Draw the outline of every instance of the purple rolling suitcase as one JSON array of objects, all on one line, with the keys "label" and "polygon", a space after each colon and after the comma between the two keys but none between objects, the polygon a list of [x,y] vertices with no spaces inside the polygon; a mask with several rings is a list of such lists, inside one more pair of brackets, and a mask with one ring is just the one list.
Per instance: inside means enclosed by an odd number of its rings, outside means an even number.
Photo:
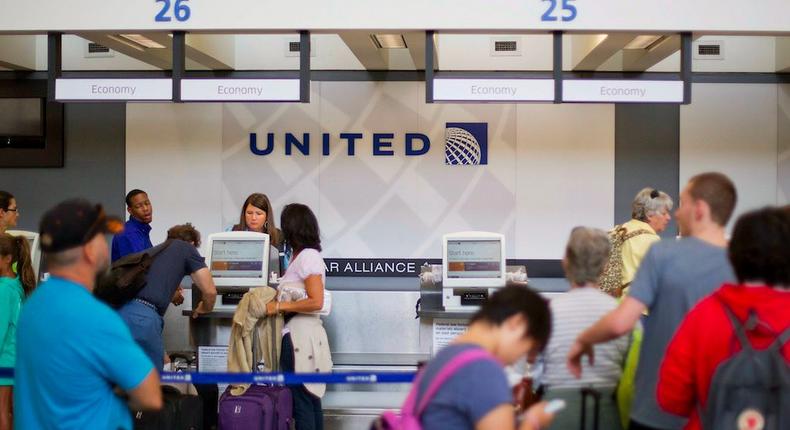
[{"label": "purple rolling suitcase", "polygon": [[290,391],[287,387],[251,385],[243,395],[239,396],[230,395],[230,386],[225,391],[220,398],[219,415],[219,430],[291,430],[294,425],[292,410],[292,397]]},{"label": "purple rolling suitcase", "polygon": [[[286,386],[273,386],[251,385],[243,395],[235,396],[230,393],[230,385],[220,397],[218,426],[219,430],[295,430],[295,422],[293,418],[293,401],[291,392]],[[280,334],[275,332],[274,324],[272,324],[272,340],[275,341],[275,336]],[[279,370],[279,363],[275,363],[274,369]],[[253,349],[258,346],[253,342]]]}]

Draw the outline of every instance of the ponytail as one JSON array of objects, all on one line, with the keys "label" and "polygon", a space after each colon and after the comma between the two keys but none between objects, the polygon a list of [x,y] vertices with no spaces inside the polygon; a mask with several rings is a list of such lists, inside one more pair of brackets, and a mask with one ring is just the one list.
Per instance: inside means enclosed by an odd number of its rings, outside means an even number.
[{"label": "ponytail", "polygon": [[30,246],[26,238],[22,236],[15,236],[15,248],[16,252],[14,258],[17,263],[17,271],[26,296],[29,296],[33,291],[36,286],[36,281],[35,274],[33,270]]}]

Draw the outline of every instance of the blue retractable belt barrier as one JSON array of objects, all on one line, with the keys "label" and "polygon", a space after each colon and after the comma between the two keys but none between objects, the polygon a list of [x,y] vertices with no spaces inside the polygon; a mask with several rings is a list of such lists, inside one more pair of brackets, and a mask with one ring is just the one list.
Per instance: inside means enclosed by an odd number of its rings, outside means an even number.
[{"label": "blue retractable belt barrier", "polygon": [[[396,372],[374,373],[357,372],[343,373],[229,373],[197,372],[193,373],[181,372],[161,372],[160,377],[162,383],[189,383],[202,384],[223,383],[238,384],[242,383],[296,385],[311,383],[344,384],[407,383],[411,383],[415,376],[415,372]],[[13,378],[13,368],[0,368],[0,377]]]}]

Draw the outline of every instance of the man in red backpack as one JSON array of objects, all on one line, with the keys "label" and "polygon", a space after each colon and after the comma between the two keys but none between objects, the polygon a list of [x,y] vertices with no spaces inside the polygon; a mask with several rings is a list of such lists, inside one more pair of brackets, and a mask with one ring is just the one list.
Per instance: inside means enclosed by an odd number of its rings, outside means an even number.
[{"label": "man in red backpack", "polygon": [[[790,315],[790,207],[780,208],[766,208],[743,215],[736,224],[729,247],[729,257],[738,280],[738,284],[726,284],[692,309],[680,326],[669,346],[661,367],[657,392],[659,405],[668,412],[690,418],[685,429],[724,428],[751,430],[787,428],[790,417],[790,396],[788,382],[790,378]],[[743,327],[747,339],[740,340],[735,328]]]}]

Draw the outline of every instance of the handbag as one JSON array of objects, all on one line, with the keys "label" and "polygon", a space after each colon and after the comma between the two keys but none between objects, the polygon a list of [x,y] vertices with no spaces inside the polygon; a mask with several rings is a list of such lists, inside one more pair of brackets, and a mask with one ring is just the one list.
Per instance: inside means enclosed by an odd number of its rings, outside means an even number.
[{"label": "handbag", "polygon": [[[279,285],[278,288],[277,301],[282,302],[294,302],[306,299],[307,297],[307,293],[303,282],[288,282]],[[332,304],[332,296],[330,291],[324,286],[323,293],[323,307],[319,310],[310,312],[306,312],[306,314],[310,314],[324,316],[330,316]]]}]

